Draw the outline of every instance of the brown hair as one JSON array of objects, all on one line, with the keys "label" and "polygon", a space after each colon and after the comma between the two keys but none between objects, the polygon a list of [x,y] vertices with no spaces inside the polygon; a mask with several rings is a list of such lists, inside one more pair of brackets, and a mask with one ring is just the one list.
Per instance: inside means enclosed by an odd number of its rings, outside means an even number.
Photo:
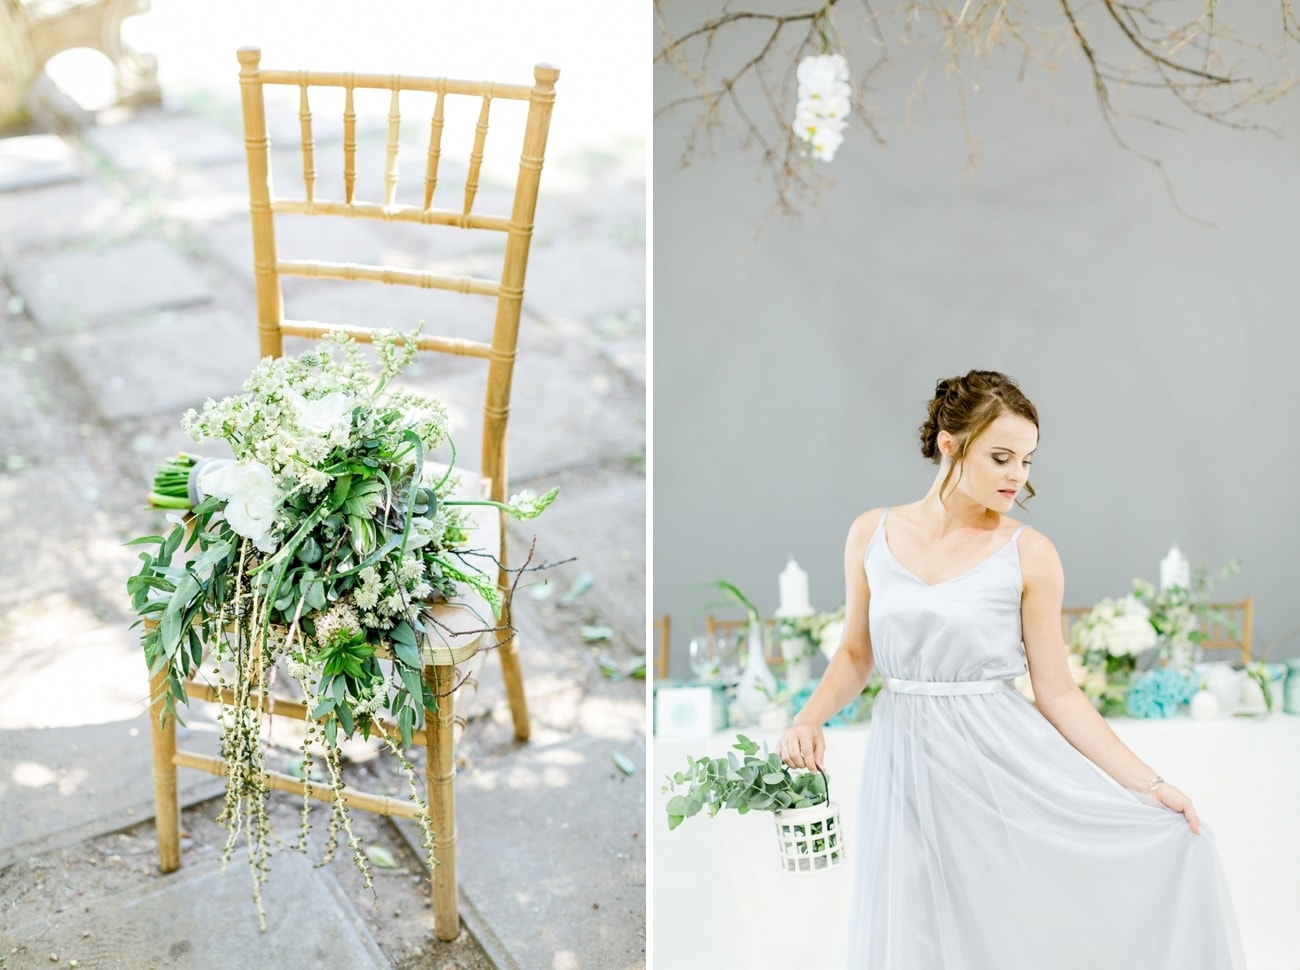
[{"label": "brown hair", "polygon": [[[951,466],[940,488],[941,497],[948,487],[954,470],[964,459],[975,440],[1002,414],[1009,413],[1025,418],[1038,427],[1038,417],[1035,407],[1023,394],[1014,380],[999,372],[972,370],[963,376],[939,380],[936,385],[934,398],[929,403],[927,419],[919,430],[922,455],[938,465],[942,458],[937,441],[940,430],[947,431],[956,438],[956,448]],[[1031,498],[1035,493],[1031,485],[1025,481],[1025,490]]]}]

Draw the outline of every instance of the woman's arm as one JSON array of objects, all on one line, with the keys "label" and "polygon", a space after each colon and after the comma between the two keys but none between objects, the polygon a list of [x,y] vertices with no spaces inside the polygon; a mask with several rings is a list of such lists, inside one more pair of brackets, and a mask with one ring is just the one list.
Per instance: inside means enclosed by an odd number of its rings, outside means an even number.
[{"label": "woman's arm", "polygon": [[859,516],[850,528],[846,541],[844,559],[846,598],[845,619],[841,641],[816,689],[795,718],[790,729],[778,743],[778,750],[786,764],[796,767],[821,768],[824,751],[823,723],[860,695],[874,666],[869,633],[868,610],[870,593],[864,570],[864,558],[867,545],[880,517],[880,510],[876,509]]},{"label": "woman's arm", "polygon": [[1174,787],[1162,782],[1153,793],[1148,788],[1158,775],[1124,744],[1076,684],[1069,668],[1060,624],[1064,585],[1062,565],[1053,544],[1042,534],[1028,529],[1018,541],[1023,581],[1022,608],[1022,632],[1035,701],[1040,712],[1070,744],[1122,786],[1151,795],[1170,808],[1184,813],[1193,830],[1200,833],[1199,821],[1188,797]]}]

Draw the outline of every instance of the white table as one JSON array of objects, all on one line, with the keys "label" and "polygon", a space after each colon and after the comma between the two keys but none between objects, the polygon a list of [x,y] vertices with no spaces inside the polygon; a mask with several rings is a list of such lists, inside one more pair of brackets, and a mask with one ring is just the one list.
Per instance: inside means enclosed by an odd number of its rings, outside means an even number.
[{"label": "white table", "polygon": [[[852,861],[829,872],[806,875],[787,874],[780,867],[772,815],[765,813],[706,815],[687,819],[672,833],[667,827],[665,776],[683,770],[688,756],[724,756],[738,732],[772,747],[780,733],[740,728],[696,741],[654,740],[652,953],[655,970],[699,970],[722,967],[842,970]],[[1277,713],[1258,719],[1234,718],[1198,723],[1185,716],[1162,720],[1115,719],[1110,722],[1121,739],[1155,769],[1194,798],[1199,814],[1213,826],[1240,926],[1250,970],[1300,970],[1300,717]],[[827,766],[833,799],[840,805],[847,843],[855,837],[858,790],[869,734],[868,726],[827,729]]]}]

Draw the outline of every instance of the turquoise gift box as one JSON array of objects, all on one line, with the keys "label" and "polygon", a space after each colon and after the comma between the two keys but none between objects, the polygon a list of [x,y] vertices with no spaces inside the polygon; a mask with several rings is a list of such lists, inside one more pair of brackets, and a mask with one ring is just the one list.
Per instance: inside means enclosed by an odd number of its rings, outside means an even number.
[{"label": "turquoise gift box", "polygon": [[728,725],[726,687],[720,684],[665,680],[654,685],[653,706],[653,729],[655,736],[666,739],[701,738],[726,729]]}]

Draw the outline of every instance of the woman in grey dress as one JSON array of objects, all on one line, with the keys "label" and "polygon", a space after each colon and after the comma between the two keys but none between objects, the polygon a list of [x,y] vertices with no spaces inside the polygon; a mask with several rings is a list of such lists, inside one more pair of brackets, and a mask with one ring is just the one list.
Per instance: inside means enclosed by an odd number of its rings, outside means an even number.
[{"label": "woman in grey dress", "polygon": [[[817,689],[777,745],[784,762],[796,768],[823,768],[823,723],[859,695],[873,669],[880,669],[886,685],[875,702],[856,838],[848,966],[860,970],[1239,970],[1245,962],[1214,839],[1188,797],[1122,743],[1073,681],[1062,636],[1063,570],[1048,537],[1008,517],[1022,491],[1033,496],[1027,478],[1038,441],[1037,411],[1012,380],[997,372],[973,371],[939,383],[920,432],[922,453],[939,466],[932,488],[918,503],[864,512],[850,527],[845,549],[846,617],[841,643]],[[1012,686],[1028,668],[1036,707]]]}]

